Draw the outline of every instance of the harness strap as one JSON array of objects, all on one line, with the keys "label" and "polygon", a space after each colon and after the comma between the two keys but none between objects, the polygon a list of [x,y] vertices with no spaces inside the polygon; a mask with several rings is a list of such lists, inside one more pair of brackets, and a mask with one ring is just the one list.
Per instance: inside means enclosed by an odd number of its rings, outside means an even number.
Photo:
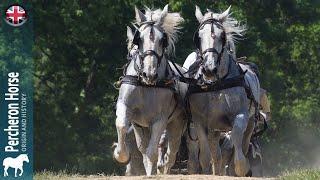
[{"label": "harness strap", "polygon": [[148,50],[144,52],[139,56],[143,59],[142,60],[148,56],[154,56],[156,57],[158,62],[157,63],[158,67],[160,66],[162,58],[163,58],[163,53],[160,55],[156,52],[153,50]]},{"label": "harness strap", "polygon": [[227,89],[235,87],[245,87],[244,77],[245,73],[245,72],[238,76],[231,78],[220,80],[213,84],[206,85],[206,87],[205,88],[199,85],[195,84],[191,84],[189,89],[188,91],[189,95],[192,94],[197,93],[208,92],[217,91],[225,89]]},{"label": "harness strap", "polygon": [[189,68],[187,72],[189,76],[189,77],[193,77],[194,75],[198,70],[198,69],[200,66],[202,62],[201,61],[198,57],[201,57],[197,55],[197,59],[196,60]]},{"label": "harness strap", "polygon": [[138,76],[126,75],[121,79],[120,85],[123,84],[128,84],[136,86],[140,86],[154,88],[166,88],[171,90],[175,92],[175,88],[172,86],[173,82],[174,81],[166,80],[157,81],[155,85],[149,85],[145,84],[140,81]]},{"label": "harness strap", "polygon": [[252,136],[252,138],[259,137],[268,129],[268,125],[265,119],[264,120],[264,124],[263,129],[259,131],[254,133]]}]

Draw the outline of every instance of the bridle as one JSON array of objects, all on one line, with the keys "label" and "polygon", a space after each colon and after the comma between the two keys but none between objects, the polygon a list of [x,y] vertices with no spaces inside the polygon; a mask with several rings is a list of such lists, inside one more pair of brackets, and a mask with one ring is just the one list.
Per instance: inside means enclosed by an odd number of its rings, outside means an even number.
[{"label": "bridle", "polygon": [[[220,65],[221,59],[224,52],[225,47],[227,42],[226,38],[226,34],[224,29],[220,21],[216,19],[212,18],[211,18],[202,22],[197,29],[198,30],[194,33],[193,40],[195,45],[197,49],[197,53],[198,59],[202,60],[202,64],[204,60],[203,55],[204,55],[209,52],[210,52],[214,53],[218,55],[217,61],[217,65]],[[211,24],[211,36],[212,38],[216,38],[216,36],[214,32],[214,26],[215,24],[218,28],[223,30],[221,37],[222,41],[222,48],[221,52],[217,52],[219,51],[215,48],[214,47],[206,49],[203,52],[200,43],[199,30],[203,28],[205,24]]]},{"label": "bridle", "polygon": [[140,58],[141,59],[140,64],[140,69],[135,63],[135,69],[139,71],[140,72],[143,68],[143,63],[144,59],[148,56],[155,56],[157,60],[157,63],[158,67],[160,66],[162,58],[163,58],[165,49],[168,45],[168,39],[167,35],[161,28],[156,25],[154,21],[147,21],[142,23],[141,22],[140,26],[145,25],[144,29],[151,26],[150,36],[150,40],[153,41],[154,41],[154,29],[152,28],[157,28],[159,31],[163,33],[163,36],[160,42],[161,42],[163,50],[162,54],[160,56],[156,51],[152,50],[147,50],[143,52],[140,51],[141,48],[140,47],[141,44],[140,33],[139,29],[136,30],[134,35],[133,44],[138,46],[139,47],[138,50],[139,51],[138,55]]}]

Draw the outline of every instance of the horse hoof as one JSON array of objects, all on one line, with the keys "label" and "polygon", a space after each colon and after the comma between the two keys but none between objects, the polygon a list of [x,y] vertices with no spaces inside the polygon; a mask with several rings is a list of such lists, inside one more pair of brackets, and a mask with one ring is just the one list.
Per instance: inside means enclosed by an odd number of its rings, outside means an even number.
[{"label": "horse hoof", "polygon": [[126,166],[131,160],[131,156],[128,156],[130,157],[126,160],[123,160],[123,161],[119,159],[115,158],[115,156],[113,156],[113,159],[119,163],[121,167],[122,166]]},{"label": "horse hoof", "polygon": [[247,174],[246,173],[246,177],[252,177],[252,170],[249,170]]},{"label": "horse hoof", "polygon": [[157,174],[164,174],[164,168],[157,168]]},{"label": "horse hoof", "polygon": [[126,165],[130,162],[131,158],[130,154],[127,154],[123,156],[124,155],[120,155],[120,153],[116,150],[118,149],[115,149],[113,155],[113,159],[119,163],[121,165]]},{"label": "horse hoof", "polygon": [[157,174],[164,174],[164,165],[163,164],[159,164],[158,162],[157,167]]},{"label": "horse hoof", "polygon": [[246,176],[246,175],[249,171],[250,169],[248,160],[245,157],[244,159],[236,161],[235,162],[235,172],[237,176],[241,176],[242,177]]}]

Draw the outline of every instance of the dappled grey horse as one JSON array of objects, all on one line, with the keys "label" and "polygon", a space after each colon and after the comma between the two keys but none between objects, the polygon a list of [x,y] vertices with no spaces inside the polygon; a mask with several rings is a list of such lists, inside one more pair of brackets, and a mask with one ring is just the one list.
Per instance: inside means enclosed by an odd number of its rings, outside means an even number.
[{"label": "dappled grey horse", "polygon": [[221,151],[219,145],[220,131],[227,131],[231,130],[231,141],[234,148],[234,162],[236,175],[241,176],[245,176],[249,170],[249,164],[246,157],[254,124],[253,118],[257,113],[256,109],[259,102],[259,94],[260,86],[259,81],[255,73],[246,66],[239,64],[235,61],[235,49],[233,41],[245,31],[244,27],[239,25],[237,20],[231,18],[229,13],[230,7],[224,12],[220,14],[213,13],[210,9],[204,16],[196,5],[196,16],[200,24],[194,36],[194,42],[197,48],[197,52],[189,55],[184,65],[189,69],[189,75],[195,79],[196,83],[190,85],[188,92],[190,109],[192,116],[192,121],[190,130],[194,130],[199,142],[199,157],[200,163],[203,173],[210,173],[211,169],[210,164],[214,164],[214,173],[220,175],[221,173]]},{"label": "dappled grey horse", "polygon": [[179,148],[181,137],[185,127],[185,115],[182,102],[183,96],[183,91],[186,91],[187,85],[174,80],[178,73],[172,70],[172,64],[165,58],[164,53],[174,53],[174,44],[176,41],[180,23],[183,22],[183,18],[177,13],[168,13],[168,5],[161,11],[160,9],[154,10],[146,8],[145,15],[135,7],[136,17],[136,23],[138,28],[133,38],[133,44],[138,45],[138,50],[128,65],[125,71],[125,75],[122,79],[116,108],[116,125],[118,137],[118,141],[114,150],[114,158],[121,163],[127,163],[130,159],[130,154],[126,142],[126,136],[130,123],[133,124],[134,132],[138,149],[142,154],[144,167],[147,175],[151,175],[153,167],[157,160],[157,146],[162,132],[166,129],[168,136],[168,149],[166,153],[166,157],[165,172],[169,170],[174,163],[176,154]]}]

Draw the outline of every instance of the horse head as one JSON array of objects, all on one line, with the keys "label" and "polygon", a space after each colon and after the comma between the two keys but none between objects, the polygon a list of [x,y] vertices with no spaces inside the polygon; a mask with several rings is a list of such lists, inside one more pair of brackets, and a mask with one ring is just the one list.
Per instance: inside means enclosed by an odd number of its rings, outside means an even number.
[{"label": "horse head", "polygon": [[194,43],[198,50],[198,53],[202,62],[201,68],[200,69],[205,79],[212,82],[222,78],[228,73],[228,67],[229,61],[226,57],[235,50],[233,45],[234,35],[239,35],[241,36],[245,29],[243,26],[239,26],[237,21],[230,17],[230,7],[221,14],[212,12],[211,10],[207,10],[204,16],[198,6],[196,7],[195,15],[200,24],[197,30],[194,35]]},{"label": "horse head", "polygon": [[29,163],[29,159],[27,154],[21,154],[20,156],[19,154],[19,159],[23,161],[24,163],[24,161],[28,163]]},{"label": "horse head", "polygon": [[136,8],[135,9],[136,17],[136,21],[138,28],[135,33],[133,38],[132,43],[138,46],[139,57],[140,61],[140,69],[143,82],[149,85],[155,84],[159,79],[164,78],[166,65],[167,63],[164,57],[164,54],[171,51],[174,47],[173,43],[174,43],[176,39],[177,29],[179,29],[179,25],[184,19],[177,13],[168,13],[168,4],[161,11],[160,9],[154,10],[146,9],[145,14]]}]

